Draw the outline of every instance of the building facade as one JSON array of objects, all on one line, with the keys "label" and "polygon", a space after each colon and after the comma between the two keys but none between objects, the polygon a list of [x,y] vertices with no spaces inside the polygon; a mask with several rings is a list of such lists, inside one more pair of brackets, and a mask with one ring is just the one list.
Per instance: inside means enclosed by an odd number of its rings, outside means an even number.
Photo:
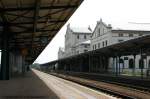
[{"label": "building facade", "polygon": [[71,27],[69,23],[67,26],[67,28],[65,36],[65,47],[63,52],[61,49],[60,49],[58,53],[58,59],[63,57],[67,57],[78,54],[85,52],[90,50],[90,41],[92,32],[90,28],[81,28]]},{"label": "building facade", "polygon": [[[93,32],[91,39],[91,50],[95,50],[98,49],[111,45],[119,43],[125,41],[133,39],[139,37],[143,36],[148,35],[150,34],[150,31],[133,30],[128,30],[112,29],[111,25],[109,23],[108,25],[106,24],[101,20],[99,21],[98,21],[96,26]],[[131,71],[132,73],[133,69],[137,69],[135,70],[138,71],[142,70],[140,68],[139,62],[141,58],[140,55],[135,55],[137,56],[122,56],[120,60],[122,61],[118,64],[120,67],[121,71],[129,72]],[[116,67],[115,61],[117,61],[112,59],[114,58],[110,58],[109,61],[109,66],[110,70],[115,72],[116,68],[115,65]],[[145,61],[143,63],[144,67],[142,68],[150,68],[145,64],[149,64],[147,60],[145,60],[150,58],[148,56],[147,58],[143,60]],[[133,67],[133,62],[134,58],[136,58],[135,60],[136,64],[134,65],[137,67]]]},{"label": "building facade", "polygon": [[[94,50],[109,46],[115,44],[123,42],[129,40],[137,38],[143,36],[149,35],[150,33],[150,31],[134,30],[129,30],[113,29],[111,25],[112,24],[106,24],[101,20],[97,22],[95,29],[93,31],[89,28],[75,28],[70,26],[70,24],[68,24],[65,37],[65,48],[60,48],[58,54],[58,59],[59,59],[86,52],[92,50],[90,51]],[[138,72],[136,73],[141,72],[141,69],[145,71],[146,70],[149,68],[150,68],[150,57],[148,56],[142,60],[141,55],[134,55],[130,56],[121,56],[119,60],[119,64],[116,64],[117,60],[112,57],[109,58],[108,67],[109,71],[114,72],[116,72],[116,67],[119,67],[120,71],[121,72],[125,74],[127,71],[127,74],[131,74],[128,72]],[[134,65],[134,60],[135,62],[135,68]],[[142,63],[143,65],[143,66],[141,65]]]},{"label": "building facade", "polygon": [[133,30],[120,30],[120,29],[118,30],[112,29],[111,25],[109,23],[108,25],[103,22],[102,23],[102,19],[99,21],[98,21],[96,26],[93,32],[91,39],[91,50],[93,50],[101,48],[114,44],[129,40],[139,37],[143,36],[148,35],[150,34],[150,31]]},{"label": "building facade", "polygon": [[58,59],[61,59],[65,57],[65,53],[64,48],[60,47],[58,51]]}]

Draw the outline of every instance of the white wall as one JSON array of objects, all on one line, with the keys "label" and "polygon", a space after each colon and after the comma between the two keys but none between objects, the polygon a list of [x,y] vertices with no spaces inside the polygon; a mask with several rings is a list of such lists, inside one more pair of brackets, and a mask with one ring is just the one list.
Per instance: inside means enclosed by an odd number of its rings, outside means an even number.
[{"label": "white wall", "polygon": [[[96,45],[96,49],[100,49],[98,47],[99,42],[100,44],[100,48],[105,47],[106,47],[105,41],[107,40],[107,46],[118,43],[120,43],[119,40],[127,41],[128,40],[134,39],[141,36],[139,35],[142,34],[142,36],[146,35],[150,35],[150,33],[142,31],[126,30],[111,30],[111,28],[106,25],[106,24],[102,22],[102,20],[98,22],[97,23],[97,24],[92,36],[91,41],[91,50],[96,50],[95,49],[95,45]],[[131,72],[134,70],[129,68],[129,60],[132,59],[133,59],[133,55],[129,55],[131,56],[122,56],[122,59],[124,59],[124,57],[128,57],[128,60],[124,60],[124,68],[125,68],[127,69],[123,69],[128,71]],[[110,58],[109,61],[109,65],[110,71],[115,72],[116,64],[116,63],[114,59],[114,63],[112,58]],[[139,56],[141,55],[137,55],[136,58],[135,62],[136,62],[135,66],[136,70],[136,72],[141,72],[141,69],[139,69],[139,61],[141,57]],[[149,56],[148,58],[144,60],[144,68],[145,68],[149,67],[148,66],[147,67],[148,61],[150,58]],[[108,32],[106,32],[102,31],[103,29]],[[123,36],[122,36],[118,34],[123,34]],[[133,36],[130,35],[132,32]],[[104,41],[104,45],[103,47],[103,43]],[[147,69],[143,70],[145,71]],[[93,48],[94,45],[94,49]],[[120,65],[122,65],[121,63]]]},{"label": "white wall", "polygon": [[[72,32],[74,31],[70,28],[70,24],[69,26],[68,24],[66,33],[65,38],[65,57],[66,57],[77,54],[77,51],[78,49],[80,53],[81,48],[75,49],[78,47],[76,46],[83,42],[89,40],[91,37],[91,33],[85,33],[81,31],[82,32]],[[86,40],[84,37],[86,34]],[[79,38],[76,37],[79,36]]]},{"label": "white wall", "polygon": [[[74,54],[84,53],[86,49],[88,52],[90,49],[90,44],[81,44],[77,46],[76,47],[76,53]],[[85,49],[85,45],[88,47],[86,48]]]},{"label": "white wall", "polygon": [[[91,41],[91,50],[96,50],[95,49],[95,48],[93,49],[93,46],[96,46],[96,49],[97,49],[108,46],[109,44],[110,46],[109,41],[110,43],[111,33],[111,26],[110,25],[106,25],[106,24],[102,22],[102,20],[101,20],[99,21],[98,21],[92,36]],[[106,42],[107,40],[107,44],[106,46]],[[104,41],[104,46],[103,44]],[[99,46],[100,43],[100,48]]]}]

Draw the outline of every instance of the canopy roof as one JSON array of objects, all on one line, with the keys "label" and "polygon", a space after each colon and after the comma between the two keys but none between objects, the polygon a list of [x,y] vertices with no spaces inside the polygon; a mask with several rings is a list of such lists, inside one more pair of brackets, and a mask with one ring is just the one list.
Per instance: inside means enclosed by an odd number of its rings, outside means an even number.
[{"label": "canopy roof", "polygon": [[[28,56],[27,60],[31,62],[33,62],[45,47],[53,38],[61,28],[71,16],[78,7],[81,4],[83,0],[0,0],[0,35],[5,32],[9,32],[9,40],[10,38],[9,45],[10,49],[26,49],[28,52]],[[1,43],[2,36],[0,36],[0,41]]]},{"label": "canopy roof", "polygon": [[76,55],[75,55],[68,57],[58,60],[55,60],[41,65],[52,64],[54,63],[54,64],[60,61],[67,61],[71,59],[76,59],[89,56],[90,55],[97,55],[102,56],[113,57],[120,56],[135,55],[141,54],[144,55],[148,55],[146,56],[150,55],[150,35],[145,35],[147,36],[138,37],[140,38],[132,39],[127,41],[123,41],[125,42],[115,44],[105,47],[91,51],[90,51]]}]

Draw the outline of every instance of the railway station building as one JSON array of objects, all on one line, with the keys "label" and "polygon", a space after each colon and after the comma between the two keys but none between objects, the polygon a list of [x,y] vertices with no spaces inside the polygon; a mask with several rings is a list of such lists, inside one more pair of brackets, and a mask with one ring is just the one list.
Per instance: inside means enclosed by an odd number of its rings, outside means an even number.
[{"label": "railway station building", "polygon": [[[99,22],[98,20],[95,28],[91,37],[91,50],[94,50],[109,46],[109,45],[113,45],[119,43],[129,40],[137,38],[143,36],[150,35],[150,31],[138,30],[125,30],[117,29],[113,29],[109,23],[108,25],[103,22],[101,18]],[[139,59],[141,59],[140,55],[134,55],[130,56],[122,56],[120,59],[119,65],[120,65],[121,72],[133,72],[132,69],[135,68],[136,72],[140,71],[140,67],[141,68],[139,64],[141,60]],[[116,67],[115,61],[117,61],[112,59],[114,58],[110,58],[109,61],[109,67],[110,71],[115,72],[116,68],[115,65]],[[148,63],[148,60],[144,59],[143,62],[144,60],[143,65],[143,67],[145,70],[149,67],[146,64],[150,64],[150,63]],[[133,67],[133,62],[135,58],[135,67]],[[149,57],[146,58],[149,59]]]},{"label": "railway station building", "polygon": [[[102,21],[102,19],[100,19],[97,23],[94,30],[93,31],[89,28],[78,28],[70,27],[70,24],[68,24],[65,37],[65,48],[60,48],[58,54],[58,59],[63,59],[63,58],[71,56],[80,54],[88,51],[92,51],[107,47],[108,46],[114,45],[126,41],[144,36],[149,35],[150,33],[150,31],[140,30],[132,30],[114,29],[112,28],[111,24],[107,24]],[[119,63],[116,64],[116,60],[117,61],[115,58],[111,57],[108,59],[108,71],[112,72],[116,72],[116,65],[118,65],[120,70],[119,72],[123,74],[132,74],[133,72],[136,74],[141,73],[141,67],[144,73],[150,66],[150,60],[149,56],[145,56],[145,58],[143,54],[144,59],[141,62],[141,55],[137,55],[133,54],[133,55],[124,56],[120,56]],[[141,66],[140,64],[142,64],[142,67]],[[135,62],[135,67],[134,65]],[[93,66],[95,67],[94,64]]]},{"label": "railway station building", "polygon": [[61,58],[68,57],[74,55],[75,55],[86,52],[90,50],[90,43],[92,42],[90,42],[92,31],[89,26],[89,28],[87,27],[81,27],[79,28],[75,27],[71,27],[69,23],[67,26],[67,28],[65,36],[65,48],[60,48],[58,54],[58,56],[59,60]]}]

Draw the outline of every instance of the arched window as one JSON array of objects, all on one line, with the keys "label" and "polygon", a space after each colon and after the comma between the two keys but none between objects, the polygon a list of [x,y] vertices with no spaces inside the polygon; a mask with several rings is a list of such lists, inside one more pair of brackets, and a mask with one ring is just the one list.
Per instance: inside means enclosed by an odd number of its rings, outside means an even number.
[{"label": "arched window", "polygon": [[118,62],[123,63],[124,63],[123,59],[119,59],[121,60]]},{"label": "arched window", "polygon": [[144,67],[144,61],[145,60],[141,59],[139,61],[139,69],[143,69]]},{"label": "arched window", "polygon": [[129,61],[129,68],[132,69],[134,68],[134,61],[135,60],[131,59]]},{"label": "arched window", "polygon": [[124,68],[124,60],[121,58],[119,61],[120,67],[123,68]]},{"label": "arched window", "polygon": [[101,34],[101,31],[99,27],[98,32],[98,38]]},{"label": "arched window", "polygon": [[77,35],[77,39],[81,38],[79,37],[81,36]]},{"label": "arched window", "polygon": [[87,39],[87,37],[88,36],[84,35],[84,39]]}]

